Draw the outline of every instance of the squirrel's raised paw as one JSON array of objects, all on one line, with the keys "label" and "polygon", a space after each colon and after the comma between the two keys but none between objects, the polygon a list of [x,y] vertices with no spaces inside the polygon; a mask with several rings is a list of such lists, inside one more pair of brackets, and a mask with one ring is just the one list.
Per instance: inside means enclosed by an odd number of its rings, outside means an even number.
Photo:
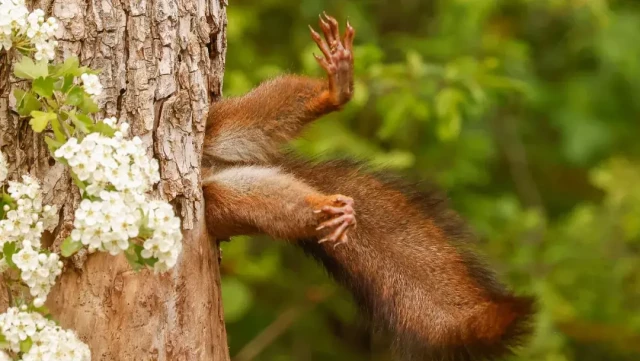
[{"label": "squirrel's raised paw", "polygon": [[314,55],[317,61],[320,65],[327,73],[329,81],[329,89],[334,102],[339,106],[350,100],[353,94],[353,39],[355,35],[355,30],[347,21],[345,33],[341,39],[337,20],[323,12],[319,20],[319,25],[324,35],[324,38],[310,26],[311,36],[323,54],[323,57]]},{"label": "squirrel's raised paw", "polygon": [[319,231],[326,229],[332,229],[329,234],[319,240],[319,244],[329,241],[334,243],[334,248],[341,244],[347,243],[348,239],[348,230],[356,226],[355,212],[353,206],[354,202],[352,198],[341,195],[328,196],[327,204],[313,212],[317,214],[324,214],[330,218],[322,223],[315,229]]}]

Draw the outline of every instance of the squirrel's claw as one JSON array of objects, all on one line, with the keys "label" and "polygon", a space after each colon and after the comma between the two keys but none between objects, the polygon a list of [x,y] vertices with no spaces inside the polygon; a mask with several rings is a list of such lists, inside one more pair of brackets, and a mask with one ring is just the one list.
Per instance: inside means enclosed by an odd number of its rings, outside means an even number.
[{"label": "squirrel's claw", "polygon": [[[341,225],[348,224],[347,225],[355,223],[355,218],[353,214],[344,214],[338,217],[322,223],[316,229],[316,230],[320,230],[329,227],[333,227]],[[327,208],[331,208],[336,209],[338,208],[330,207],[324,207]],[[338,213],[334,213],[332,214],[336,214]]]},{"label": "squirrel's claw", "polygon": [[310,26],[311,36],[324,56],[314,56],[319,65],[326,71],[329,83],[329,97],[333,103],[337,106],[343,105],[350,100],[353,94],[353,39],[355,35],[354,29],[348,21],[344,34],[341,39],[338,21],[334,18],[324,13],[319,16],[319,25],[324,37],[323,37]]},{"label": "squirrel's claw", "polygon": [[340,195],[336,195],[332,201],[333,204],[341,204],[338,206],[324,206],[320,209],[313,212],[317,214],[322,213],[332,216],[330,219],[321,223],[315,230],[321,231],[320,230],[333,228],[333,230],[326,236],[320,239],[318,243],[324,243],[329,241],[334,243],[334,248],[339,245],[347,243],[348,239],[348,230],[356,226],[355,212],[353,208],[353,199]]}]

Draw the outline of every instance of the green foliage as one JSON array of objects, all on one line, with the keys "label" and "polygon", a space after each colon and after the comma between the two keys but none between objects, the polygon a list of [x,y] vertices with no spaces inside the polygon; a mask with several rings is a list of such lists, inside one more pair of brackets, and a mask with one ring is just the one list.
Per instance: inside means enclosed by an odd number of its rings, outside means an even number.
[{"label": "green foliage", "polygon": [[[471,224],[489,261],[518,292],[535,294],[541,304],[533,340],[514,360],[582,361],[637,360],[640,354],[640,148],[637,141],[640,115],[640,51],[632,36],[640,33],[640,6],[633,2],[614,1],[524,0],[438,1],[368,2],[327,0],[240,2],[230,4],[225,96],[240,95],[271,76],[286,72],[323,76],[311,54],[316,51],[305,26],[317,24],[317,14],[324,9],[344,23],[347,16],[356,29],[356,94],[346,109],[315,123],[292,147],[302,154],[326,157],[346,156],[367,159],[372,165],[389,167],[411,179],[431,179],[448,193],[455,207]],[[262,360],[390,360],[367,342],[347,295],[333,284],[315,263],[287,244],[242,238],[223,244],[222,276],[244,284],[252,296],[249,307],[227,319],[232,356],[291,307],[310,307],[256,358]],[[225,307],[243,300],[237,289],[223,288]],[[332,290],[331,296],[313,308],[316,289]]]},{"label": "green foliage", "polygon": [[43,78],[48,76],[48,62],[45,60],[34,62],[31,58],[26,56],[22,56],[19,62],[15,63],[14,68],[14,75],[18,78],[28,80],[34,80],[42,77]]},{"label": "green foliage", "polygon": [[3,247],[2,252],[2,257],[9,266],[13,268],[17,268],[17,267],[13,261],[12,256],[16,253],[17,249],[15,242],[6,242]]},{"label": "green foliage", "polygon": [[29,352],[29,351],[33,345],[33,340],[29,337],[26,338],[26,339],[20,342],[20,352],[25,353]]},{"label": "green foliage", "polygon": [[34,131],[38,133],[42,132],[47,125],[48,125],[50,121],[57,118],[57,114],[50,112],[33,111],[30,113],[31,117],[29,123]]},{"label": "green foliage", "polygon": [[[98,105],[80,83],[80,79],[83,74],[96,74],[97,72],[89,68],[80,66],[77,57],[70,57],[60,64],[56,63],[49,65],[47,61],[41,61],[35,62],[27,56],[23,56],[13,65],[13,73],[15,77],[32,81],[28,90],[15,89],[13,95],[16,101],[16,109],[19,115],[27,119],[33,131],[40,134],[50,127],[54,137],[46,136],[44,139],[52,156],[71,136],[81,140],[87,134],[96,132],[109,137],[114,136],[116,130],[102,121],[95,122],[90,115],[99,111]],[[159,260],[153,257],[145,258],[140,255],[144,247],[132,242],[130,247],[125,254],[133,269],[138,270],[148,267],[152,267]],[[61,254],[65,257],[70,257],[82,248],[83,244],[67,237],[61,245]],[[6,243],[3,252],[3,256],[9,265],[15,267],[11,257],[16,250],[15,243]],[[71,171],[71,176],[75,184],[82,190],[86,190],[86,185]],[[0,207],[9,202],[4,195],[0,203]],[[4,210],[0,210],[0,219],[5,215]],[[66,164],[65,159],[57,159],[61,163]],[[91,198],[86,193],[82,197]]]},{"label": "green foliage", "polygon": [[0,334],[0,350],[5,350],[10,348],[10,344],[7,341],[5,336],[1,333]]},{"label": "green foliage", "polygon": [[253,302],[253,298],[251,293],[246,284],[240,281],[236,278],[226,277],[221,282],[223,300],[225,307],[225,318],[226,322],[234,322],[244,316],[251,306]]},{"label": "green foliage", "polygon": [[95,102],[79,83],[78,79],[83,73],[92,74],[96,72],[86,67],[80,67],[77,57],[70,57],[61,64],[48,65],[45,61],[35,62],[24,55],[14,66],[14,75],[18,78],[32,81],[31,88],[26,91],[21,89],[16,89],[13,94],[17,104],[16,108],[19,115],[30,118],[29,123],[34,131],[39,133],[44,131],[50,124],[54,133],[56,142],[48,141],[49,148],[53,152],[71,136],[81,137],[85,134],[95,131],[108,135],[113,135],[115,130],[101,122],[97,124],[88,116],[100,110]]},{"label": "green foliage", "polygon": [[131,243],[130,247],[125,253],[127,259],[134,270],[141,270],[147,266],[152,267],[159,259],[151,257],[149,258],[144,258],[142,255],[142,251],[144,250],[143,246],[135,243]]},{"label": "green foliage", "polygon": [[72,240],[71,237],[67,237],[62,243],[60,249],[61,247],[61,255],[64,257],[69,257],[71,256],[81,249],[83,246],[82,242]]}]

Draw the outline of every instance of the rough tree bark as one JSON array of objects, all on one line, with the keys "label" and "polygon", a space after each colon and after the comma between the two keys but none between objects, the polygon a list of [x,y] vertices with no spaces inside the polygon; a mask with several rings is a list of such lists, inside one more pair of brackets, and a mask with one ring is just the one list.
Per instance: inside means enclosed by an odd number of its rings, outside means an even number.
[{"label": "rough tree bark", "polygon": [[[184,250],[174,271],[158,276],[149,271],[133,272],[123,256],[113,257],[105,253],[77,256],[65,266],[65,271],[48,298],[47,305],[63,327],[74,329],[91,348],[93,360],[229,360],[221,305],[217,247],[212,247],[205,228],[200,180],[200,158],[205,116],[209,103],[220,95],[226,47],[226,0],[46,0],[31,2],[60,21],[58,59],[73,55],[79,56],[81,63],[101,71],[100,78],[106,91],[99,104],[103,110],[97,117],[115,116],[129,121],[134,135],[139,135],[148,146],[148,152],[160,161],[162,180],[155,195],[171,201],[183,220]],[[52,237],[54,250],[71,231],[73,211],[80,198],[63,166],[55,163],[49,154],[41,135],[35,134],[11,112],[14,101],[9,94],[19,83],[9,75],[6,58],[0,66],[0,148],[8,158],[12,179],[26,172],[42,180],[47,203],[57,205],[61,210],[60,224]],[[0,312],[6,307],[6,300],[0,299]]]}]

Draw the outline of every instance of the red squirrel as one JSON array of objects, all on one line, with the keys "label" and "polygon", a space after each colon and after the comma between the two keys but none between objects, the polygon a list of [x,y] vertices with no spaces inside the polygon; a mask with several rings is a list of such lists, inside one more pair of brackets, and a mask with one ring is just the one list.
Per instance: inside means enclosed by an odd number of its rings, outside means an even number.
[{"label": "red squirrel", "polygon": [[263,83],[242,97],[221,100],[210,107],[205,131],[203,188],[206,206],[206,223],[212,236],[222,240],[236,235],[263,234],[290,241],[321,262],[332,276],[351,292],[375,332],[389,333],[400,360],[486,360],[506,356],[530,334],[534,307],[534,299],[515,295],[505,288],[465,245],[468,232],[455,214],[435,195],[421,193],[399,180],[369,172],[364,166],[346,161],[308,162],[280,153],[280,146],[300,133],[305,125],[326,114],[341,109],[353,96],[353,42],[355,31],[348,22],[341,38],[337,20],[325,14],[318,22],[324,38],[310,27],[311,35],[323,55],[314,57],[327,74],[326,80],[293,75],[285,75]]}]

